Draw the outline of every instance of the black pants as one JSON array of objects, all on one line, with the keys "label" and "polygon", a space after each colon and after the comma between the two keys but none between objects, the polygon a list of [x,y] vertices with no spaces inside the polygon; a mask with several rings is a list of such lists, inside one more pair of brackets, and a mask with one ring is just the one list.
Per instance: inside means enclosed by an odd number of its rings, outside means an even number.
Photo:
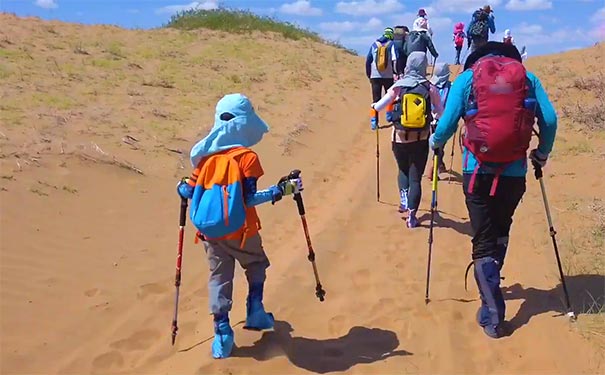
[{"label": "black pants", "polygon": [[370,80],[372,91],[372,99],[374,103],[378,102],[382,97],[382,90],[384,87],[384,94],[394,83],[393,78],[371,78]]},{"label": "black pants", "polygon": [[463,46],[455,46],[456,52],[456,56],[455,65],[459,65],[461,62],[460,63],[460,58],[462,47]]},{"label": "black pants", "polygon": [[494,176],[489,174],[477,174],[472,193],[467,192],[472,175],[464,173],[463,186],[466,204],[471,222],[473,234],[472,245],[473,243],[472,256],[473,260],[486,257],[492,257],[500,262],[504,261],[510,228],[513,222],[512,217],[526,189],[526,182],[525,177],[516,177],[500,176],[494,197],[489,195]]},{"label": "black pants", "polygon": [[407,143],[392,143],[392,149],[399,168],[404,177],[402,180],[402,189],[408,189],[408,208],[412,210],[417,210],[421,200],[421,178],[427,162],[429,150],[428,139],[415,142]]}]

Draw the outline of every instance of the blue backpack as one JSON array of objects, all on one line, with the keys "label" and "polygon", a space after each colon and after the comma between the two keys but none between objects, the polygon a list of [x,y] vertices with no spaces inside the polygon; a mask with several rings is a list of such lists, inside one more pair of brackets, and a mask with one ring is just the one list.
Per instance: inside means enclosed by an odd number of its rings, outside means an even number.
[{"label": "blue backpack", "polygon": [[216,154],[209,157],[204,161],[195,185],[190,208],[190,218],[193,224],[206,239],[218,239],[236,232],[244,226],[246,219],[246,207],[243,192],[243,181],[238,162],[233,158],[250,150],[244,148],[236,151]]}]

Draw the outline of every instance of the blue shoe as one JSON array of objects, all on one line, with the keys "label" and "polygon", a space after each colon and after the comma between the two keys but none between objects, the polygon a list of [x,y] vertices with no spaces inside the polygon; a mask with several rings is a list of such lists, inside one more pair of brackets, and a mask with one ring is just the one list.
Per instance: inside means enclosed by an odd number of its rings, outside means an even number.
[{"label": "blue shoe", "polygon": [[408,202],[408,191],[404,189],[401,189],[400,192],[400,198],[399,213],[403,213],[407,211],[408,207],[407,208]]},{"label": "blue shoe", "polygon": [[406,222],[408,228],[414,228],[418,227],[419,223],[419,222],[416,216],[416,210],[411,210],[410,208],[409,213],[409,215]]},{"label": "blue shoe", "polygon": [[227,314],[216,314],[214,317],[214,324],[215,336],[212,345],[212,354],[215,359],[220,359],[230,357],[234,343],[234,333],[229,323],[229,319]]},{"label": "blue shoe", "polygon": [[274,327],[274,315],[266,312],[262,303],[263,295],[263,283],[258,283],[249,285],[249,293],[247,299],[247,312],[246,323],[244,329],[260,331],[265,330],[272,330]]},{"label": "blue shoe", "polygon": [[378,126],[378,119],[374,117],[372,118],[371,119],[371,130],[376,130]]},{"label": "blue shoe", "polygon": [[388,111],[387,113],[386,111],[386,120],[387,122],[392,123],[394,120],[393,116],[393,112],[392,111]]},{"label": "blue shoe", "polygon": [[481,306],[477,312],[477,320],[478,324],[482,327],[484,332],[487,336],[491,338],[496,339],[506,336],[505,330],[503,328],[503,324],[495,325],[490,324],[484,325],[483,324],[487,314],[489,320],[489,312],[486,312],[487,309],[486,306]]}]

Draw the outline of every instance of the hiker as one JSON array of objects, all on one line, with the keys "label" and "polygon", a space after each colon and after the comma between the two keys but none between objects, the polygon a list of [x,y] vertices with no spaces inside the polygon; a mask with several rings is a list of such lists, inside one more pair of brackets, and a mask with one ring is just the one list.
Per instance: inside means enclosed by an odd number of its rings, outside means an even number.
[{"label": "hiker", "polygon": [[[449,64],[445,63],[437,63],[434,68],[433,76],[430,81],[431,85],[437,89],[439,96],[441,107],[444,109],[451,86],[450,77],[450,71]],[[444,158],[444,148],[440,148],[438,151],[439,157],[438,173],[443,173],[447,171],[443,158]],[[434,103],[432,107],[434,120],[431,126],[431,132],[434,133],[441,114],[441,112],[436,112],[435,105]],[[433,179],[433,166],[430,167],[429,180]]]},{"label": "hiker", "polygon": [[508,44],[514,45],[514,38],[512,37],[510,29],[506,29],[504,33],[503,39],[503,43]]},{"label": "hiker", "polygon": [[[452,85],[447,104],[434,133],[429,140],[432,150],[441,147],[455,134],[460,118],[464,118],[467,131],[464,137],[463,160],[463,187],[472,229],[472,262],[475,279],[481,296],[481,305],[477,313],[477,321],[489,337],[498,338],[507,334],[504,324],[505,314],[505,304],[500,285],[500,274],[508,247],[510,230],[515,210],[526,190],[527,154],[532,134],[533,123],[536,117],[540,135],[538,146],[528,154],[532,162],[544,167],[552,149],[557,129],[557,115],[539,79],[521,64],[521,56],[514,46],[498,42],[488,42],[469,56],[465,64],[464,71]],[[500,77],[508,77],[503,82],[493,77],[496,73]]]},{"label": "hiker", "polygon": [[468,46],[470,49],[470,53],[488,42],[489,38],[489,32],[494,34],[496,30],[495,25],[495,18],[490,5],[486,5],[473,12],[471,21],[467,28],[466,33],[468,40]]},{"label": "hiker", "polygon": [[405,44],[405,50],[407,57],[413,52],[422,52],[426,54],[428,49],[432,55],[435,60],[439,56],[435,48],[431,37],[428,33],[428,26],[427,21],[420,17],[420,22],[414,24],[412,32],[410,32],[406,39]]},{"label": "hiker", "polygon": [[466,35],[464,31],[464,23],[459,22],[455,24],[453,35],[453,39],[454,45],[456,52],[455,65],[460,65],[460,58],[461,52],[464,42]]},{"label": "hiker", "polygon": [[430,124],[432,119],[431,104],[435,104],[435,112],[441,113],[442,109],[438,92],[434,86],[430,85],[426,77],[428,61],[425,53],[416,51],[411,53],[408,57],[403,77],[394,84],[383,98],[372,104],[373,110],[380,111],[395,102],[392,138],[392,150],[403,178],[400,190],[400,210],[409,212],[406,222],[408,228],[414,228],[418,226],[417,211],[419,207],[421,198],[421,178],[426,165],[429,151],[428,140],[430,133]]},{"label": "hiker", "polygon": [[[396,53],[396,71],[397,75],[402,74],[404,70],[407,58],[407,56],[405,53],[405,41],[409,32],[409,28],[406,26],[394,26],[394,37],[393,41]],[[394,79],[398,79],[400,77],[394,77]]]},{"label": "hiker", "polygon": [[[290,180],[286,178],[264,190],[257,190],[257,181],[264,173],[257,154],[249,148],[259,142],[269,129],[268,125],[256,114],[249,99],[241,94],[228,94],[217,102],[214,126],[208,135],[191,149],[191,162],[195,169],[189,178],[179,182],[177,190],[182,198],[191,199],[190,218],[199,230],[196,238],[202,239],[210,270],[208,286],[209,306],[214,318],[214,340],[212,344],[212,352],[214,359],[230,357],[234,342],[234,334],[229,321],[229,313],[232,307],[233,280],[236,260],[245,271],[248,284],[246,329],[257,330],[273,329],[274,315],[265,311],[262,300],[267,268],[270,264],[264,250],[260,233],[260,223],[255,206],[268,202],[275,203],[285,196],[303,189],[301,179]],[[232,208],[223,218],[223,206]],[[229,207],[223,195],[232,193],[229,197]]]},{"label": "hiker", "polygon": [[417,29],[422,28],[426,30],[432,38],[433,34],[432,28],[429,26],[428,15],[425,10],[426,9],[420,8],[417,14],[417,18],[415,20],[413,24],[413,29]]},{"label": "hiker", "polygon": [[[385,93],[394,82],[394,78],[397,74],[397,68],[396,64],[397,58],[397,53],[393,42],[394,36],[394,30],[390,26],[384,29],[383,35],[374,42],[370,48],[366,60],[366,74],[371,84],[373,102],[377,101],[382,97],[383,88]],[[371,129],[376,130],[379,125],[378,115],[376,111],[370,110],[371,122]],[[386,114],[386,122],[392,122],[392,110],[389,109]]]}]

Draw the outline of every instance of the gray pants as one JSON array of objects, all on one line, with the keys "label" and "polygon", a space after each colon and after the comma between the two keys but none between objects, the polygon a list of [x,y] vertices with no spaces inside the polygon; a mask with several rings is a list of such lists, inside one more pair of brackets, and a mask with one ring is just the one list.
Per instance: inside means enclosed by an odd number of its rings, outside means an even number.
[{"label": "gray pants", "polygon": [[237,240],[207,241],[203,241],[207,256],[210,270],[209,281],[209,306],[212,314],[221,314],[228,313],[231,309],[232,305],[233,283],[235,268],[235,261],[237,260],[244,270],[249,284],[258,283],[264,283],[266,276],[266,270],[270,265],[269,261],[264,251],[261,236],[257,234],[247,239],[243,248],[240,248],[241,241]]}]

